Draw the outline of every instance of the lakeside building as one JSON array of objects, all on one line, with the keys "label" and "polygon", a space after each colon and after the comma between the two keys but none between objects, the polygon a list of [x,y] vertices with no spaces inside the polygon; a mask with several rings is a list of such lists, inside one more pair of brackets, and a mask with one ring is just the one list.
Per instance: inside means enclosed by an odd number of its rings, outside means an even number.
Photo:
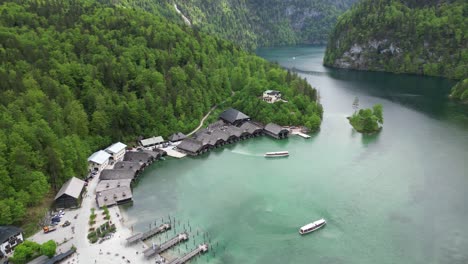
[{"label": "lakeside building", "polygon": [[106,169],[101,172],[99,180],[100,179],[101,181],[106,180],[119,180],[128,179],[133,180],[136,178],[137,174],[135,171],[126,169]]},{"label": "lakeside building", "polygon": [[118,161],[122,159],[125,153],[125,152],[127,145],[124,144],[120,142],[118,142],[114,144],[105,149],[105,151],[111,155],[110,157],[110,161]]},{"label": "lakeside building", "polygon": [[120,180],[101,180],[98,184],[96,188],[96,193],[97,193],[108,190],[121,187],[131,187],[131,184],[132,180],[130,179],[124,179]]},{"label": "lakeside building", "polygon": [[91,155],[88,159],[88,167],[89,171],[100,171],[106,167],[108,165],[111,154],[108,153],[102,150],[99,150]]},{"label": "lakeside building", "polygon": [[109,206],[124,204],[132,201],[132,196],[133,198],[132,192],[130,186],[119,186],[121,187],[116,187],[114,188],[101,191],[96,193],[96,201],[99,208],[101,208],[104,206],[111,207]]},{"label": "lakeside building", "polygon": [[172,142],[176,142],[186,139],[187,137],[186,135],[180,132],[176,133],[175,133],[171,135],[168,139],[168,140]]},{"label": "lakeside building", "polygon": [[282,139],[287,138],[289,134],[289,130],[278,125],[273,123],[270,123],[266,125],[264,129],[265,133],[270,136],[277,139]]},{"label": "lakeside building", "polygon": [[220,114],[219,118],[229,124],[236,126],[238,126],[247,121],[250,121],[250,117],[243,113],[235,109],[231,108],[229,108]]},{"label": "lakeside building", "polygon": [[55,197],[55,208],[75,208],[80,206],[81,198],[84,188],[85,182],[75,177],[70,178],[61,188]]},{"label": "lakeside building", "polygon": [[278,101],[286,102],[288,102],[284,100],[283,101],[282,96],[280,91],[272,90],[267,90],[263,93],[262,100],[268,103],[274,103]]},{"label": "lakeside building", "polygon": [[123,161],[138,162],[142,163],[144,167],[145,166],[149,165],[162,156],[163,155],[159,152],[151,151],[147,151],[141,150],[143,151],[129,151],[125,153]]},{"label": "lakeside building", "polygon": [[154,147],[152,146],[158,147],[162,147],[164,140],[162,136],[157,136],[149,138],[140,140],[139,142],[142,147]]},{"label": "lakeside building", "polygon": [[134,171],[137,175],[138,174],[143,170],[145,166],[144,163],[140,162],[128,161],[120,161],[116,163],[115,162],[114,169],[122,169]]},{"label": "lakeside building", "polygon": [[13,226],[0,226],[0,260],[9,255],[13,253],[15,247],[20,244],[24,241],[23,234],[23,230],[20,228]]},{"label": "lakeside building", "polygon": [[237,110],[230,108],[222,113],[219,120],[207,126],[208,128],[197,131],[192,138],[187,138],[181,141],[181,142],[177,147],[177,149],[189,155],[198,155],[206,152],[212,149],[246,139],[262,135],[264,131],[262,125],[252,122],[248,116]]}]

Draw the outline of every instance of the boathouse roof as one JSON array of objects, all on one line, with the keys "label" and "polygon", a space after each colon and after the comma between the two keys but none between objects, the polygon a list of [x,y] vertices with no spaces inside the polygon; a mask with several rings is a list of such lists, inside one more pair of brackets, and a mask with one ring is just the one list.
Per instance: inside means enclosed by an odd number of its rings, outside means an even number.
[{"label": "boathouse roof", "polygon": [[137,173],[131,170],[123,169],[106,169],[102,171],[100,175],[100,180],[111,180],[130,179],[134,179]]},{"label": "boathouse roof", "polygon": [[85,182],[75,177],[73,177],[67,181],[61,188],[55,197],[54,201],[55,200],[65,194],[72,197],[77,199],[80,195],[83,188],[85,184]]},{"label": "boathouse roof", "polygon": [[135,171],[135,172],[139,170],[143,167],[143,163],[134,161],[122,161],[115,163],[114,168],[115,169],[125,169]]},{"label": "boathouse roof", "polygon": [[0,244],[4,243],[6,241],[11,237],[18,234],[23,232],[24,231],[20,228],[13,226],[0,226]]},{"label": "boathouse roof", "polygon": [[174,134],[169,137],[169,141],[175,142],[178,141],[182,140],[188,137],[184,134],[180,132]]},{"label": "boathouse roof", "polygon": [[76,252],[76,249],[72,247],[71,249],[63,253],[61,253],[49,259],[44,263],[42,264],[54,264],[59,263],[63,260],[67,258]]},{"label": "boathouse roof", "polygon": [[157,152],[149,151],[130,151],[125,153],[123,161],[124,160],[125,161],[140,162],[145,163],[149,162],[155,158],[157,158],[159,154]]},{"label": "boathouse roof", "polygon": [[122,201],[129,200],[133,199],[132,198],[132,193],[130,187],[126,186],[122,186],[120,187],[102,191],[98,193],[96,199],[99,207],[103,207],[104,205],[109,206],[117,204]]},{"label": "boathouse roof", "polygon": [[229,135],[230,136],[235,136],[237,138],[241,137],[242,133],[242,129],[239,128],[234,126],[226,126],[224,131],[226,131]]},{"label": "boathouse roof", "polygon": [[104,163],[109,159],[111,155],[108,153],[102,150],[99,150],[91,155],[87,160],[100,165]]},{"label": "boathouse roof", "polygon": [[211,130],[212,130],[226,126],[225,122],[223,120],[219,120],[215,122],[208,125],[208,129]]},{"label": "boathouse roof", "polygon": [[150,146],[156,145],[164,142],[164,140],[162,136],[156,136],[158,137],[153,137],[145,139],[140,140],[140,144],[145,147]]},{"label": "boathouse roof", "polygon": [[213,139],[227,141],[229,138],[229,134],[223,131],[217,129],[217,130],[212,131],[211,136]]},{"label": "boathouse roof", "polygon": [[270,123],[266,125],[264,129],[269,132],[277,135],[281,133],[281,132],[285,132],[288,131],[288,130],[278,125],[273,123]]},{"label": "boathouse roof", "polygon": [[120,187],[130,187],[131,185],[131,179],[123,179],[119,180],[103,180],[99,182],[96,188],[96,192],[100,192]]},{"label": "boathouse roof", "polygon": [[221,113],[219,117],[219,118],[227,122],[232,124],[236,122],[237,121],[247,120],[251,118],[250,117],[239,111],[235,109],[231,108],[230,108]]},{"label": "boathouse roof", "polygon": [[179,149],[190,152],[195,153],[201,149],[203,145],[202,146],[202,142],[199,141],[192,138],[187,138],[183,140],[177,147]]},{"label": "boathouse roof", "polygon": [[250,134],[252,134],[259,131],[262,131],[263,128],[251,122],[244,122],[240,127],[241,130],[246,131]]},{"label": "boathouse roof", "polygon": [[111,154],[115,154],[120,152],[124,150],[128,146],[120,142],[118,142],[114,144],[105,149],[105,151]]}]

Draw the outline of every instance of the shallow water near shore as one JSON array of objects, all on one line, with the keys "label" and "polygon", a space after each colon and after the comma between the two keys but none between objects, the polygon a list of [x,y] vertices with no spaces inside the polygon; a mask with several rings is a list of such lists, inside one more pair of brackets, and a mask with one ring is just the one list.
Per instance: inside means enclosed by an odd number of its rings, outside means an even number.
[{"label": "shallow water near shore", "polygon": [[[280,141],[265,137],[252,139],[221,148],[196,158],[170,159],[156,163],[144,172],[134,190],[134,203],[124,211],[135,230],[146,231],[152,223],[160,224],[162,219],[176,218],[176,233],[186,229],[191,233],[190,240],[168,253],[179,256],[205,239],[213,246],[211,252],[197,259],[193,263],[400,263],[468,263],[468,206],[468,106],[456,104],[446,98],[453,82],[439,78],[329,69],[321,66],[324,49],[316,46],[260,49],[257,54],[284,67],[298,69],[303,77],[319,90],[325,111],[321,131],[306,139],[295,136]],[[353,131],[346,117],[353,112],[352,105],[355,96],[359,97],[361,107],[369,107],[377,103],[383,104],[385,124],[382,132],[372,135],[362,135]],[[321,218],[327,219],[327,226],[305,237],[298,234],[298,227]],[[290,157],[266,160],[263,156],[264,152],[288,150]],[[156,243],[166,240],[166,234],[152,239]],[[167,236],[174,236],[173,229]]]}]

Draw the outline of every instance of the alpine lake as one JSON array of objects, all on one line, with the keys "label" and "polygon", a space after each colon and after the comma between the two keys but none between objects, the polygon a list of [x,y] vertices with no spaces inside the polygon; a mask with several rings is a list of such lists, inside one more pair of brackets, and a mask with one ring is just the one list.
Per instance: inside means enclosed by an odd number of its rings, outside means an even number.
[{"label": "alpine lake", "polygon": [[[143,231],[170,218],[176,222],[175,229],[151,240],[157,244],[184,230],[190,232],[190,239],[167,253],[180,256],[204,241],[211,245],[209,253],[195,259],[191,263],[259,264],[288,263],[344,263],[369,264],[382,263],[436,263],[467,264],[468,258],[468,106],[450,101],[448,94],[454,82],[440,78],[332,69],[322,66],[324,47],[300,47],[268,48],[258,50],[257,54],[286,68],[294,68],[319,91],[324,109],[324,116],[321,130],[308,139],[292,136],[285,140],[275,140],[266,136],[247,140],[221,148],[195,158],[188,157],[180,160],[168,158],[147,168],[134,189],[134,204],[123,209],[129,224],[137,231]],[[363,135],[354,131],[346,118],[353,113],[352,104],[356,96],[362,109],[380,102],[384,110],[384,126],[381,132],[373,135]],[[327,226],[303,237],[297,232],[300,227],[321,218],[327,219]],[[265,159],[264,152],[288,150],[290,154],[288,158]]]}]

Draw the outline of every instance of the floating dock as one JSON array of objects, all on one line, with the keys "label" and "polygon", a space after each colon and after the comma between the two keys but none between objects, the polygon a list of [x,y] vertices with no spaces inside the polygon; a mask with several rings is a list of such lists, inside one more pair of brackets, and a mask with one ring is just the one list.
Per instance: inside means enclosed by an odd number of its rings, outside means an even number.
[{"label": "floating dock", "polygon": [[146,258],[149,258],[154,255],[157,254],[161,253],[182,242],[188,240],[189,237],[187,233],[184,232],[179,234],[160,245],[155,245],[144,250],[143,253]]},{"label": "floating dock", "polygon": [[306,139],[309,139],[311,136],[308,135],[298,131],[293,131],[291,134],[300,136]]},{"label": "floating dock", "polygon": [[169,262],[169,264],[182,264],[189,261],[196,256],[200,254],[202,254],[208,251],[209,248],[207,243],[199,245],[197,248],[196,248],[190,252],[179,258],[172,260],[174,261]]},{"label": "floating dock", "polygon": [[128,244],[130,244],[134,243],[138,241],[142,241],[146,240],[151,237],[155,235],[166,231],[170,229],[171,229],[171,225],[166,223],[165,223],[148,231],[144,233],[137,233],[126,239]]}]

